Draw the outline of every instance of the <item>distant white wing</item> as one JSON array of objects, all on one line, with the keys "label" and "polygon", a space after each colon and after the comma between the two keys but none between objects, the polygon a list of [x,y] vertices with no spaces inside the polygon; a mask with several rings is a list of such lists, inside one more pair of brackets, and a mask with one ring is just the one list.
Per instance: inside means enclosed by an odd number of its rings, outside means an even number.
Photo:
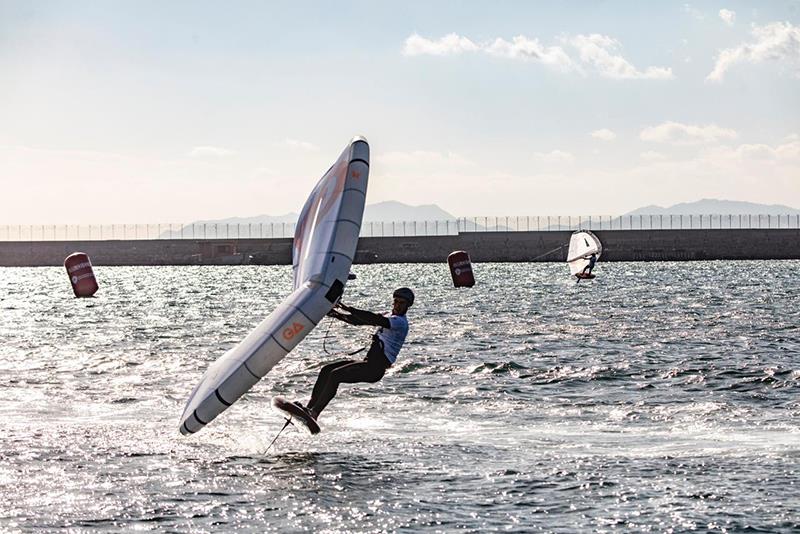
[{"label": "distant white wing", "polygon": [[589,257],[596,253],[598,260],[602,252],[602,245],[597,237],[591,232],[587,230],[575,231],[571,236],[567,257],[567,262],[569,266],[571,274],[574,275],[582,271],[589,263]]}]

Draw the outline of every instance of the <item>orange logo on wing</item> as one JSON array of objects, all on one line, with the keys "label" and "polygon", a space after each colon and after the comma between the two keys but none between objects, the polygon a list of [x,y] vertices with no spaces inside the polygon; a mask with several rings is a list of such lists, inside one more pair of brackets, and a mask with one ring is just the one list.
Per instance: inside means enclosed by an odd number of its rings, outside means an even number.
[{"label": "orange logo on wing", "polygon": [[298,322],[294,322],[291,326],[284,329],[282,333],[283,338],[288,341],[295,337],[296,335],[304,330],[304,326]]}]

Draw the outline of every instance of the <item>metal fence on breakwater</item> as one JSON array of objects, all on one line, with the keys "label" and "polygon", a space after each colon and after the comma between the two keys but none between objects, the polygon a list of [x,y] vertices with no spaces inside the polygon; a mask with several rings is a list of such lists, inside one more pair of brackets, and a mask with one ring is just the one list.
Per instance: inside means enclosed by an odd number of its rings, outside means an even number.
[{"label": "metal fence on breakwater", "polygon": [[[446,220],[420,221],[367,221],[362,224],[360,237],[444,236],[470,232],[572,231],[582,229],[601,231],[618,230],[745,229],[800,229],[800,214],[732,215],[709,214],[691,215],[657,215],[588,216],[514,216],[468,217]],[[0,241],[70,241],[179,239],[260,239],[293,237],[296,225],[292,223],[166,223],[160,224],[41,225],[0,225]]]}]

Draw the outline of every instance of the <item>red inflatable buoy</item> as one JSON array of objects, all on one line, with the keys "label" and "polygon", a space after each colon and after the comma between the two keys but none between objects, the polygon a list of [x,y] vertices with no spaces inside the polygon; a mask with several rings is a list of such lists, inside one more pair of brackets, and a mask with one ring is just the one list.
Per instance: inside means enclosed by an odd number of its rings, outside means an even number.
[{"label": "red inflatable buoy", "polygon": [[69,276],[73,291],[76,297],[92,297],[99,287],[93,272],[92,266],[89,258],[87,254],[81,252],[77,252],[68,256],[63,262]]},{"label": "red inflatable buoy", "polygon": [[469,255],[464,251],[455,251],[448,255],[448,262],[454,286],[457,287],[470,287],[474,286],[475,282],[474,276]]}]

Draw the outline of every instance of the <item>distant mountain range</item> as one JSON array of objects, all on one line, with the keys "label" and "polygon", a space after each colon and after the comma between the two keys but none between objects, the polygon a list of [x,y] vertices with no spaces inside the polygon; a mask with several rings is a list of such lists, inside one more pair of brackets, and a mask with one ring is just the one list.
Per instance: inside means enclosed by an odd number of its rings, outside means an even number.
[{"label": "distant mountain range", "polygon": [[[623,214],[624,216],[635,215],[786,215],[800,214],[800,210],[783,205],[767,205],[748,202],[711,199],[703,199],[698,201],[678,204],[668,207],[653,205],[643,207]],[[427,221],[454,221],[458,218],[434,204],[414,206],[395,201],[387,201],[366,205],[364,215],[364,223],[375,222]],[[300,214],[293,212],[282,215],[261,215],[250,217],[233,217],[224,219],[196,221],[190,224],[200,225],[205,224],[234,225],[282,223],[295,224]]]},{"label": "distant mountain range", "polygon": [[[456,220],[455,216],[433,204],[414,206],[395,201],[386,201],[367,205],[364,214],[364,222],[434,221]],[[222,219],[196,221],[186,226],[208,224],[230,225],[243,224],[296,223],[299,216],[299,213],[292,212],[279,216],[261,215],[250,217],[234,217]]]},{"label": "distant mountain range", "polygon": [[[507,217],[456,217],[434,204],[414,206],[395,201],[385,201],[366,206],[362,227],[370,235],[431,235],[443,233],[486,231],[505,231],[524,228],[548,230],[574,230],[585,225],[587,220],[568,213],[562,216],[518,217],[511,214]],[[670,216],[707,216],[685,221],[690,226],[697,223],[720,228],[727,217],[729,225],[733,223],[730,217],[746,215],[757,216],[800,216],[800,210],[783,205],[769,205],[747,202],[710,199],[704,199],[694,202],[682,203],[667,207],[652,205],[643,207],[612,218],[604,217],[611,229],[642,228],[648,227],[659,228],[666,224],[670,229],[674,223]],[[179,230],[170,229],[160,234],[159,238],[195,237],[292,237],[299,214],[292,212],[276,216],[266,215],[195,221],[184,226]],[[600,222],[595,216],[595,222],[600,226]],[[684,225],[682,217],[678,224]]]},{"label": "distant mountain range", "polygon": [[704,199],[693,202],[676,204],[666,208],[655,205],[646,206],[624,214],[625,216],[632,215],[753,215],[793,215],[800,214],[800,210],[783,205],[768,205],[749,202],[712,199]]}]

